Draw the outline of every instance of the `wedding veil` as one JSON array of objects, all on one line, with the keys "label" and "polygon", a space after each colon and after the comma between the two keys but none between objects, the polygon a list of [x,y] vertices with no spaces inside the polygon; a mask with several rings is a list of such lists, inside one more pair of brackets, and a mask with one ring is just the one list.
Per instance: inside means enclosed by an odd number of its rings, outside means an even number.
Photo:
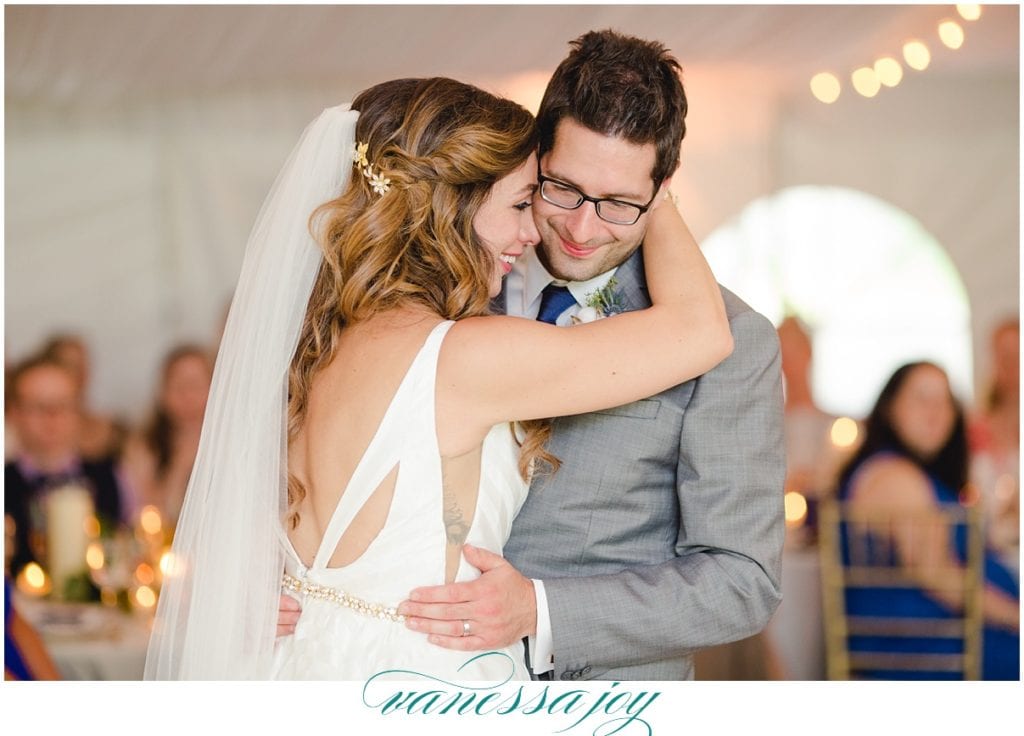
[{"label": "wedding veil", "polygon": [[317,206],[341,194],[353,170],[351,154],[358,114],[347,105],[327,109],[307,127],[265,200],[248,241],[242,269],[219,350],[197,456],[173,544],[173,561],[165,571],[145,669],[145,679],[266,679],[272,663],[283,560],[281,518],[286,507],[287,399],[288,372],[322,253],[309,231],[308,218]]}]

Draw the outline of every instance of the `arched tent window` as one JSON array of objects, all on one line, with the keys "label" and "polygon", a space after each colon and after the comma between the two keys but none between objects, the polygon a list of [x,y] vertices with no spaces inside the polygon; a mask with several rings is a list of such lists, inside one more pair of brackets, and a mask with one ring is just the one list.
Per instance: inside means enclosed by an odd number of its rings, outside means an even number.
[{"label": "arched tent window", "polygon": [[733,221],[717,229],[704,242],[704,252],[720,282],[778,325],[787,314],[795,314],[813,329],[814,358],[812,386],[819,408],[832,414],[862,417],[869,411],[886,379],[902,363],[929,358],[947,370],[956,394],[969,403],[973,391],[970,313],[966,290],[955,267],[941,245],[917,220],[895,206],[862,192],[839,187],[797,186],[750,203]]}]

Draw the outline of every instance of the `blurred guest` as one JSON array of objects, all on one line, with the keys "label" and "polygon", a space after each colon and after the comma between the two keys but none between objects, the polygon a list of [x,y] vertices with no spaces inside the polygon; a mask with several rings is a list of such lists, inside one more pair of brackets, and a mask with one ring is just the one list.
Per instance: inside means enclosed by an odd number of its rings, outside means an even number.
[{"label": "blurred guest", "polygon": [[143,431],[129,439],[124,452],[124,468],[142,503],[156,506],[164,519],[173,527],[179,515],[196,454],[212,375],[212,364],[208,353],[199,346],[185,345],[172,350],[164,360],[159,391],[152,417]]},{"label": "blurred guest", "polygon": [[12,368],[10,364],[5,363],[5,380],[4,384],[5,390],[4,417],[5,425],[4,430],[5,462],[14,458],[18,453],[18,444],[17,433],[11,419],[11,405],[12,405],[10,388],[11,384]]},{"label": "blurred guest", "polygon": [[90,375],[90,362],[87,346],[81,338],[70,334],[53,336],[43,347],[42,355],[64,364],[76,379],[82,403],[78,442],[81,455],[88,460],[119,456],[126,436],[126,430],[124,425],[112,418],[93,412],[88,406],[88,390]]},{"label": "blurred guest", "polygon": [[10,382],[10,417],[19,439],[19,452],[15,459],[5,464],[4,512],[14,525],[14,548],[10,570],[15,576],[30,560],[40,562],[39,541],[45,533],[44,498],[49,491],[64,485],[77,484],[87,488],[91,493],[96,514],[103,521],[113,525],[129,517],[131,500],[118,478],[112,459],[87,461],[80,452],[77,444],[80,428],[80,384],[63,363],[47,357],[29,359],[13,371]]},{"label": "blurred guest", "polygon": [[[919,362],[901,366],[887,382],[868,418],[864,442],[840,474],[840,497],[861,506],[896,513],[928,512],[944,504],[956,504],[968,478],[967,445],[963,410],[952,394],[946,373],[933,363]],[[983,679],[1017,679],[1019,675],[1019,590],[1015,577],[986,549],[984,594]],[[861,615],[908,615],[949,618],[956,603],[947,595],[923,587],[920,591],[895,589],[848,591],[847,611]],[[929,535],[917,535],[912,540],[896,533],[895,542],[902,559],[929,559],[937,550],[925,548]],[[947,544],[938,550],[944,563],[961,564],[965,558],[965,535],[950,533]],[[912,640],[878,639],[869,643],[863,640],[858,644],[876,651],[924,651]]]},{"label": "blurred guest", "polygon": [[9,580],[5,576],[4,615],[4,680],[60,680],[59,672],[48,654],[41,638],[32,626],[19,615],[13,605],[11,594],[12,590]]},{"label": "blurred guest", "polygon": [[815,403],[811,387],[812,343],[801,322],[794,317],[788,317],[777,328],[781,350],[785,403],[784,413],[786,448],[787,474],[785,490],[797,491],[807,497],[818,498],[834,490],[842,454],[831,440],[831,430],[836,418],[819,409]]},{"label": "blurred guest", "polygon": [[1020,420],[1019,399],[1020,366],[1019,361],[1019,319],[1013,318],[1000,323],[993,332],[991,340],[992,372],[988,393],[981,410],[972,420],[969,436],[971,455],[971,480],[979,491],[985,509],[989,542],[1009,558],[1016,559],[1019,546],[1019,424]]}]

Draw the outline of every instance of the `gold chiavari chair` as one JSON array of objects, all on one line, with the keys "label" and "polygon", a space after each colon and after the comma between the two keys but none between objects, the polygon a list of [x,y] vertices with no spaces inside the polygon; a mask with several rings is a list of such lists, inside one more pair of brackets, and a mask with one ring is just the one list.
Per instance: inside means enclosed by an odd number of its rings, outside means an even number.
[{"label": "gold chiavari chair", "polygon": [[[984,540],[979,508],[947,504],[931,510],[914,512],[870,509],[852,502],[826,501],[820,509],[819,527],[826,648],[827,674],[830,680],[908,677],[914,680],[915,674],[968,679],[980,679]],[[941,604],[940,614],[918,615],[921,605],[903,606],[900,602],[922,594]],[[953,536],[959,535],[963,562],[955,555]]]}]

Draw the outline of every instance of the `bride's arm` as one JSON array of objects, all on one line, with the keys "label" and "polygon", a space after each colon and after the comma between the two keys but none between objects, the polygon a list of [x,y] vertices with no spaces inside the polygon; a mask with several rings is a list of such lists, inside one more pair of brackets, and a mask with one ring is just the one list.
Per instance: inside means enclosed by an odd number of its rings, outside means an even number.
[{"label": "bride's arm", "polygon": [[453,327],[445,342],[439,370],[440,390],[457,405],[457,415],[476,420],[482,428],[505,420],[570,415],[616,406],[654,394],[702,374],[731,354],[732,340],[720,290],[698,246],[673,205],[661,199],[651,213],[643,249],[651,307],[568,328],[561,328],[520,318],[493,317],[465,319]]}]

